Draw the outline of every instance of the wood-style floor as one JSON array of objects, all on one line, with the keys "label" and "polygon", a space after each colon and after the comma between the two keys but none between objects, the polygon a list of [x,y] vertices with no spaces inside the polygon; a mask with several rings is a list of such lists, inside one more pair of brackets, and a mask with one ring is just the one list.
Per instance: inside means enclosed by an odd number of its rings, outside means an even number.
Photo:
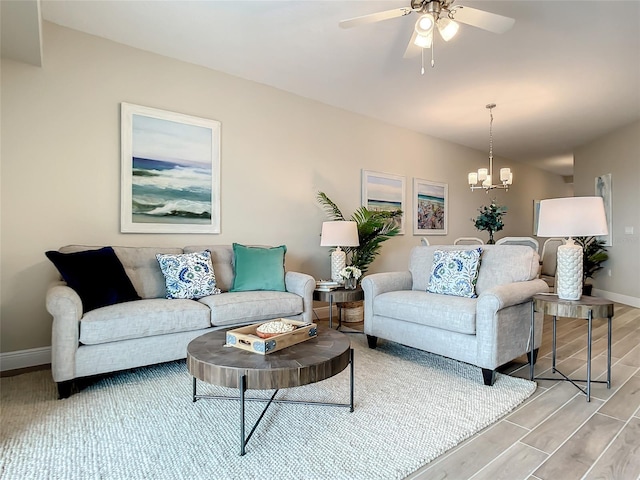
[{"label": "wood-style floor", "polygon": [[[592,384],[592,401],[587,404],[585,395],[568,382],[538,381],[538,389],[523,405],[496,423],[470,438],[409,476],[409,480],[519,480],[564,480],[583,479],[640,480],[640,309],[616,304],[613,321],[612,346],[612,387],[609,391],[604,384]],[[586,378],[586,321],[558,318],[558,369],[574,378]],[[594,319],[592,377],[606,377],[606,319]],[[535,370],[536,376],[559,376],[551,373],[551,317],[545,319],[542,344]],[[507,368],[511,375],[529,378],[529,367],[524,356]],[[4,376],[23,373],[27,370],[4,372]],[[362,323],[345,325],[361,330]]]},{"label": "wood-style floor", "polygon": [[[587,404],[585,395],[569,382],[538,381],[538,390],[524,404],[501,420],[475,435],[408,477],[412,480],[454,479],[493,480],[552,480],[595,479],[638,480],[640,476],[640,309],[616,304],[613,322],[612,345],[612,386],[609,391],[604,384],[592,384],[591,402]],[[563,318],[558,318],[557,369],[573,378],[586,379],[586,321]],[[606,379],[607,320],[597,319],[594,324],[592,372],[593,378]],[[545,319],[542,344],[535,370],[536,376],[560,377],[551,373],[551,317]],[[513,367],[512,375],[529,378],[529,366],[520,364]]]}]

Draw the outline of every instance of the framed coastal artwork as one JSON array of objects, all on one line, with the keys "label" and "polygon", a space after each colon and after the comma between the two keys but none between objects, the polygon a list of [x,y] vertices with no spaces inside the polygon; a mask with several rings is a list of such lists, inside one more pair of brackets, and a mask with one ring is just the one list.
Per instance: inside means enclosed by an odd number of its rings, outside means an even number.
[{"label": "framed coastal artwork", "polygon": [[362,205],[368,209],[374,211],[385,211],[402,210],[402,216],[400,220],[396,220],[400,230],[399,234],[404,234],[405,218],[405,177],[397,175],[377,172],[366,170],[362,170]]},{"label": "framed coastal artwork", "polygon": [[595,195],[603,198],[605,212],[608,230],[608,235],[598,237],[599,239],[605,241],[604,246],[612,246],[612,193],[611,174],[605,174],[595,178]]},{"label": "framed coastal artwork", "polygon": [[220,122],[126,103],[121,103],[121,233],[220,233]]},{"label": "framed coastal artwork", "polygon": [[413,235],[446,235],[448,228],[448,184],[441,183],[415,178],[413,180]]}]

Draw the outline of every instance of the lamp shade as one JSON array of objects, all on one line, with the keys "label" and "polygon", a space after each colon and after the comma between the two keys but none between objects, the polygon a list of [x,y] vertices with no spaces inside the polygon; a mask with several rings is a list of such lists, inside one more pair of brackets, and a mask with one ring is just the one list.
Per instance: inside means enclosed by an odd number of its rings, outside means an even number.
[{"label": "lamp shade", "polygon": [[359,246],[359,239],[357,227],[357,223],[353,221],[329,221],[324,223],[323,221],[320,246],[329,246],[333,247],[340,246]]},{"label": "lamp shade", "polygon": [[607,222],[602,198],[598,196],[588,197],[571,197],[541,200],[540,205],[537,236],[542,237],[600,236],[608,234]]},{"label": "lamp shade", "polygon": [[581,245],[575,244],[571,237],[576,236],[591,236],[606,235],[608,231],[603,199],[594,195],[593,197],[571,197],[541,200],[540,205],[537,235],[543,237],[570,237],[566,244],[557,248],[557,277],[556,290],[559,299],[572,301],[581,299],[583,279],[583,249]]}]

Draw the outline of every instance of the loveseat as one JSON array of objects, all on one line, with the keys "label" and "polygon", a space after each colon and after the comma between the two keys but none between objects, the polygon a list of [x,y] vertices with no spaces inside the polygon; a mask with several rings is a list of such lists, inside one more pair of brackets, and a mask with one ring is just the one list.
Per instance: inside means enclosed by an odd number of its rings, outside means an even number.
[{"label": "loveseat", "polygon": [[[481,367],[485,385],[493,385],[497,368],[530,351],[529,346],[531,318],[531,298],[534,294],[548,292],[547,284],[538,278],[539,254],[529,247],[516,245],[450,246],[416,246],[411,252],[407,271],[381,273],[368,275],[362,282],[365,298],[365,313],[364,328],[370,348],[376,348],[378,337]],[[481,249],[479,267],[473,288],[477,297],[428,292],[439,282],[438,269],[433,270],[436,252],[451,252],[444,255],[450,258],[455,252],[476,250]],[[536,313],[534,353],[528,360],[535,362],[542,335],[542,314]],[[438,253],[437,266],[444,254]]]},{"label": "loveseat", "polygon": [[[284,253],[280,262],[282,291],[265,290],[251,290],[251,278],[241,288],[234,284],[235,277],[234,245],[202,245],[179,248],[66,246],[55,252],[47,252],[47,256],[54,261],[69,259],[68,255],[113,250],[126,274],[123,283],[129,278],[134,289],[132,297],[87,311],[79,294],[62,280],[51,285],[46,294],[46,308],[53,317],[52,334],[52,374],[61,398],[69,397],[74,379],[185,358],[187,344],[193,339],[209,331],[254,323],[268,319],[282,317],[311,322],[315,281],[310,275],[284,270]],[[222,292],[198,298],[167,298],[167,281],[160,267],[157,254],[173,256],[208,251],[210,255],[216,287]],[[259,277],[261,272],[256,273],[256,262],[252,258],[243,271]],[[230,291],[235,287],[244,291]]]}]

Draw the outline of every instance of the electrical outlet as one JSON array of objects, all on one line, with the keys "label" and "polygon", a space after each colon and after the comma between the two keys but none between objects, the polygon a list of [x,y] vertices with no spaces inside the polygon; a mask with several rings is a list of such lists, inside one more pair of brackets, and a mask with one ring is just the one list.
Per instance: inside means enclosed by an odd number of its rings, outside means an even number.
[{"label": "electrical outlet", "polygon": [[609,277],[613,276],[612,275],[612,273],[611,268],[610,270],[609,268],[607,272]]},{"label": "electrical outlet", "polygon": [[629,235],[633,235],[634,233],[634,227],[632,226],[625,226],[625,234]]}]

